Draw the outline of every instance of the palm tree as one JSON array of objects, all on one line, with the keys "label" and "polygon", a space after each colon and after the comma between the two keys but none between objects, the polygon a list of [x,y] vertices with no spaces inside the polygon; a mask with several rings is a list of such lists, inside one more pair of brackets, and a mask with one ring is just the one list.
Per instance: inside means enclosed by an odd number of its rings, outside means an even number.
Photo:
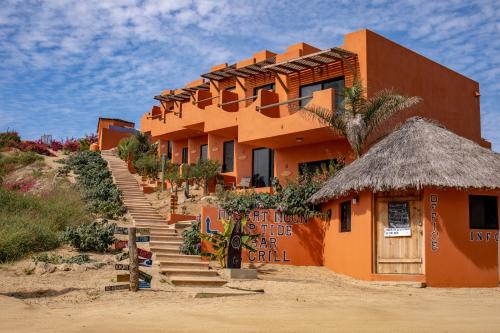
[{"label": "palm tree", "polygon": [[315,106],[304,107],[303,109],[311,115],[327,125],[333,130],[345,136],[355,153],[357,159],[362,154],[367,138],[373,131],[376,128],[395,113],[411,107],[417,104],[421,101],[421,97],[412,97],[396,94],[391,89],[386,89],[379,92],[369,99],[365,98],[365,91],[360,79],[355,78],[352,86],[344,88],[343,97],[343,102],[339,106],[337,112],[323,107]]}]

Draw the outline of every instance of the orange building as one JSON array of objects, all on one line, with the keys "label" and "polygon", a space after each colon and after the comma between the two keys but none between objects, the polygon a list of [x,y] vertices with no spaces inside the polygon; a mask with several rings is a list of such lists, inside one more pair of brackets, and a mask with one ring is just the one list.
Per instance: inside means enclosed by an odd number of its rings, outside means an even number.
[{"label": "orange building", "polygon": [[309,201],[316,204],[322,203],[323,209],[331,217],[326,226],[324,240],[324,266],[340,273],[367,280],[396,280],[419,281],[431,286],[478,287],[496,287],[499,283],[499,236],[500,154],[484,148],[437,125],[416,117],[409,120],[401,127],[370,148],[368,152],[344,168],[328,181]]},{"label": "orange building", "polygon": [[98,123],[97,131],[98,137],[98,150],[108,150],[116,147],[121,139],[132,135],[137,131],[134,129],[135,123],[119,119],[105,118],[99,118]]},{"label": "orange building", "polygon": [[149,133],[155,141],[159,141],[160,154],[167,154],[176,163],[194,163],[200,158],[218,159],[223,166],[223,174],[237,184],[250,177],[252,187],[269,187],[269,179],[274,176],[284,182],[287,177],[294,178],[303,164],[313,167],[322,162],[343,156],[348,161],[352,160],[353,154],[345,139],[329,131],[326,126],[298,111],[300,107],[308,103],[333,109],[340,101],[342,88],[352,84],[354,71],[358,73],[366,88],[368,97],[385,88],[394,88],[398,93],[422,97],[423,101],[419,106],[393,117],[388,125],[388,129],[412,116],[417,115],[436,120],[454,132],[488,148],[490,144],[481,137],[478,83],[368,30],[362,30],[345,35],[343,46],[322,50],[304,43],[289,46],[286,52],[278,54],[265,50],[232,65],[223,64],[215,66],[197,80],[180,89],[164,91],[154,98],[160,102],[141,118],[141,131]]}]

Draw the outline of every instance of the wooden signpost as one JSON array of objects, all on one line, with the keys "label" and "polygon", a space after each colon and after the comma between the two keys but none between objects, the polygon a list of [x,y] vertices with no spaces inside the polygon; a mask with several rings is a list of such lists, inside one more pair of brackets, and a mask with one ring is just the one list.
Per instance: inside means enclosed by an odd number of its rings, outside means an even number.
[{"label": "wooden signpost", "polygon": [[130,290],[130,285],[128,284],[120,284],[122,285],[117,285],[105,286],[105,291],[109,291],[124,290]]},{"label": "wooden signpost", "polygon": [[170,202],[170,209],[172,214],[176,214],[175,213],[178,207],[178,197],[175,195],[171,195]]},{"label": "wooden signpost", "polygon": [[[147,251],[143,249],[137,248],[137,252],[138,256],[147,259],[151,259],[152,257],[152,252]],[[130,246],[130,251],[132,251],[132,249]]]},{"label": "wooden signpost", "polygon": [[138,253],[140,249],[137,248],[136,239],[136,227],[131,227],[133,228],[129,228],[129,253],[130,257],[129,261],[130,281],[131,290],[135,292],[139,290],[139,278],[138,257],[139,253]]},{"label": "wooden signpost", "polygon": [[[129,229],[128,227],[123,227],[115,226],[114,233],[117,234],[128,235]],[[148,228],[136,228],[136,233],[141,234],[149,235],[150,233],[150,229]]]}]

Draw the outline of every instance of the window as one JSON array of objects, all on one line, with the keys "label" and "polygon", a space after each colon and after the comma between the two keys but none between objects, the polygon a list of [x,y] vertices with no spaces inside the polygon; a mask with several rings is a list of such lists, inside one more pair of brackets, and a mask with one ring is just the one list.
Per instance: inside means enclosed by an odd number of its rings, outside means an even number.
[{"label": "window", "polygon": [[[333,88],[335,93],[335,101],[336,109],[338,109],[343,101],[344,77],[334,79],[302,86],[300,88],[300,97],[311,96],[315,91],[324,90],[329,88]],[[308,103],[310,102],[311,98],[300,100],[300,107],[304,107]]]},{"label": "window", "polygon": [[172,158],[172,141],[168,140],[167,143],[167,157],[170,161]]},{"label": "window", "polygon": [[410,228],[410,215],[409,202],[388,202],[388,228],[403,228],[405,229]]},{"label": "window", "polygon": [[340,217],[341,219],[340,232],[350,232],[351,230],[351,201],[345,201],[340,204]]},{"label": "window", "polygon": [[274,176],[274,153],[272,149],[264,148],[253,149],[252,155],[253,159],[252,170],[252,187],[267,187],[271,185],[271,180]]},{"label": "window", "polygon": [[182,162],[183,164],[188,163],[188,148],[186,147],[184,148],[182,148]]},{"label": "window", "polygon": [[473,195],[469,195],[469,221],[471,229],[498,229],[498,198],[495,196]]},{"label": "window", "polygon": [[208,158],[208,145],[206,144],[202,144],[200,147],[200,159],[203,160],[207,160]]},{"label": "window", "polygon": [[224,142],[223,149],[223,164],[222,168],[223,172],[232,172],[234,169],[234,141],[226,141],[228,142]]},{"label": "window", "polygon": [[313,174],[324,169],[327,170],[331,162],[330,160],[322,160],[318,161],[313,161],[309,162],[299,163],[299,174],[302,175],[307,172]]},{"label": "window", "polygon": [[253,90],[253,95],[256,96],[257,96],[259,91],[262,90],[270,90],[274,91],[275,89],[275,84],[273,83],[265,85],[256,87]]}]

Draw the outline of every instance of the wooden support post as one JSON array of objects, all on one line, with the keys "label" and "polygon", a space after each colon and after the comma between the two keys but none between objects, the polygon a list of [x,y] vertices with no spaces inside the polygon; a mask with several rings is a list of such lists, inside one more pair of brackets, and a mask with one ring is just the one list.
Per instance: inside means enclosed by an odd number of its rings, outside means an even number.
[{"label": "wooden support post", "polygon": [[130,280],[130,286],[131,290],[135,292],[139,290],[139,275],[138,256],[136,240],[136,227],[129,227],[129,240],[128,244],[129,250],[129,258]]}]

